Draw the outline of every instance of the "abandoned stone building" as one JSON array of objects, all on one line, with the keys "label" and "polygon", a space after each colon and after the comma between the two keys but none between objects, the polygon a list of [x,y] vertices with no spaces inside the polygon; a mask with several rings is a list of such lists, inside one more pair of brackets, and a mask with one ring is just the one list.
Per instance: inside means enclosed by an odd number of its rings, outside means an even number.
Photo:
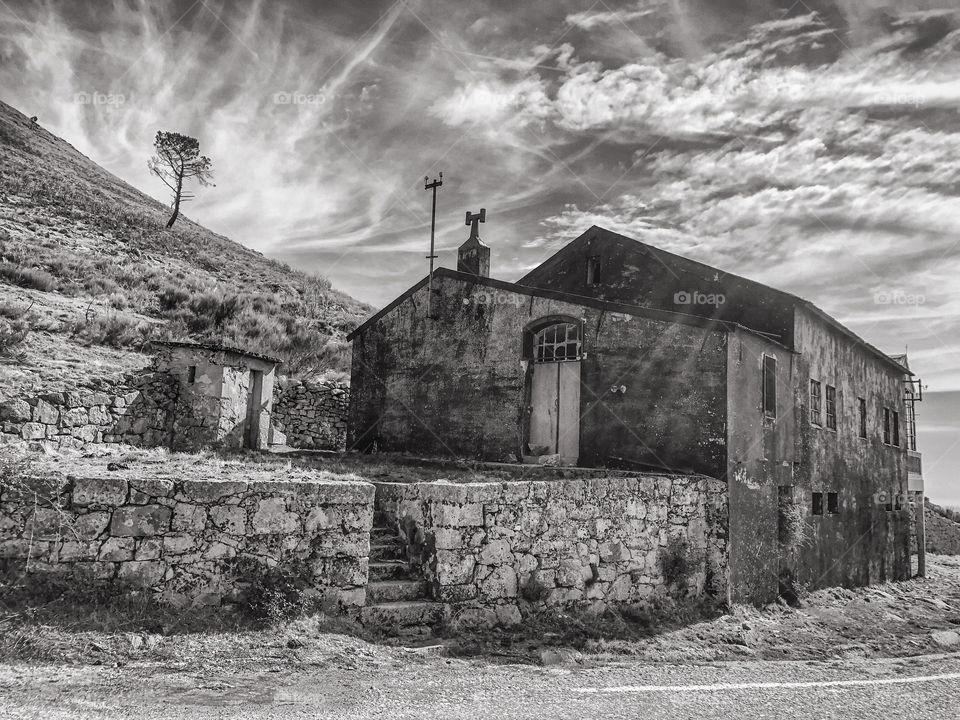
[{"label": "abandoned stone building", "polygon": [[353,348],[348,447],[507,462],[530,462],[705,476],[725,482],[727,598],[739,602],[766,602],[797,587],[853,586],[907,578],[911,573],[911,545],[923,537],[913,509],[923,491],[912,414],[911,375],[905,361],[884,354],[806,300],[594,226],[515,283],[488,278],[490,248],[480,240],[476,223],[462,248],[457,271],[439,268],[374,315],[349,335]]}]

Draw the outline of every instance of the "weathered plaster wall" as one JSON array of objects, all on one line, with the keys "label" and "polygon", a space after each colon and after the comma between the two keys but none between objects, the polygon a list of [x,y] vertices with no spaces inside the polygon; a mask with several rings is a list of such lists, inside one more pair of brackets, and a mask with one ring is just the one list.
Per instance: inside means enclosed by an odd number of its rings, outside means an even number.
[{"label": "weathered plaster wall", "polygon": [[426,318],[426,288],[419,290],[354,337],[348,446],[513,461],[523,450],[529,400],[524,395],[529,368],[523,353],[524,327],[537,319],[557,315],[583,320],[585,357],[581,364],[580,465],[594,465],[639,462],[669,469],[691,470],[720,477],[725,469],[726,333],[704,327],[612,312],[545,297],[526,295],[446,275],[436,277],[432,320]]},{"label": "weathered plaster wall", "polygon": [[75,567],[151,589],[160,600],[178,606],[236,601],[249,577],[237,574],[237,561],[249,560],[271,567],[304,563],[319,599],[334,609],[364,604],[374,489],[369,483],[321,479],[217,481],[149,477],[141,478],[133,471],[72,478],[64,485],[61,505],[37,505],[34,496],[5,486],[0,497],[0,557],[28,562],[32,569],[57,571]]},{"label": "weathered plaster wall", "polygon": [[[157,370],[178,378],[180,390],[175,415],[172,445],[177,449],[191,450],[206,446],[217,446],[236,449],[244,446],[249,411],[251,371],[262,372],[262,390],[252,417],[258,428],[258,448],[265,449],[268,445],[276,364],[229,351],[191,347],[161,347],[156,354],[155,363]],[[189,382],[190,367],[195,367],[193,383]]]},{"label": "weathered plaster wall", "polygon": [[[798,462],[794,474],[794,491],[809,526],[810,541],[782,559],[800,584],[816,587],[861,585],[908,578],[910,571],[910,509],[905,503],[902,510],[886,511],[885,497],[907,492],[906,451],[902,444],[906,435],[900,426],[901,448],[883,444],[883,407],[889,407],[904,416],[904,387],[902,374],[804,308],[797,307],[795,347],[798,353],[795,372],[796,454]],[[809,379],[821,380],[823,391],[829,383],[837,388],[838,423],[836,431],[810,424]],[[839,514],[811,515],[811,492],[834,492],[839,494]],[[857,397],[867,400],[867,438],[859,438]]]},{"label": "weathered plaster wall", "polygon": [[[728,406],[727,449],[730,502],[730,589],[732,602],[765,603],[774,600],[778,593],[778,485],[791,485],[795,455],[794,440],[795,429],[793,365],[796,356],[789,349],[738,329],[729,336],[727,370]],[[767,417],[763,406],[763,369],[764,355],[776,359],[776,417]]]},{"label": "weathered plaster wall", "polygon": [[275,428],[285,436],[285,444],[293,448],[345,450],[349,405],[349,384],[330,380],[310,380],[305,382],[286,380],[282,388],[277,383],[273,407],[272,420]]},{"label": "weathered plaster wall", "polygon": [[[714,597],[722,602],[726,599],[727,504],[725,483],[702,476],[643,476],[626,478],[458,484],[440,482],[409,484],[377,483],[376,509],[405,533],[422,557],[422,569],[435,599],[456,604],[454,615],[462,621],[514,623],[520,621],[519,600],[563,606],[648,602],[656,596]],[[664,563],[674,547],[680,547],[688,568],[669,584],[664,576]]]}]

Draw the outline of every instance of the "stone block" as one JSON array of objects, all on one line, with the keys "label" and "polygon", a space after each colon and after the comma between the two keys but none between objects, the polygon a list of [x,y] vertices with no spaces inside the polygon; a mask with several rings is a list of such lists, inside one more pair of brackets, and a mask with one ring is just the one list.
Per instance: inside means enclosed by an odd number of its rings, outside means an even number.
[{"label": "stone block", "polygon": [[445,503],[435,503],[432,508],[432,516],[434,524],[441,527],[470,527],[483,525],[483,506],[478,503],[471,503],[460,505]]},{"label": "stone block", "polygon": [[510,543],[505,540],[496,540],[486,544],[481,548],[478,559],[478,564],[489,565],[498,565],[512,562],[514,557],[511,548]]},{"label": "stone block", "polygon": [[209,515],[210,519],[214,526],[226,533],[240,536],[246,534],[246,512],[244,508],[237,506],[227,506],[221,505],[211,508]]},{"label": "stone block", "polygon": [[478,587],[472,583],[467,584],[455,585],[444,585],[438,586],[435,590],[435,596],[438,601],[449,603],[460,603],[470,601],[476,599],[479,593]]},{"label": "stone block", "polygon": [[24,537],[45,541],[59,540],[69,534],[69,524],[72,519],[63,512],[52,508],[36,508],[28,519],[24,531]]},{"label": "stone block", "polygon": [[213,542],[203,553],[204,560],[216,560],[230,558],[236,556],[236,549],[230,545],[222,542]]},{"label": "stone block", "polygon": [[32,409],[32,421],[47,425],[58,425],[60,418],[60,409],[46,400],[39,399],[36,404]]},{"label": "stone block", "polygon": [[171,522],[171,509],[161,505],[146,505],[133,507],[122,507],[115,510],[111,523],[111,535],[119,537],[147,537],[165,533],[170,530]]},{"label": "stone block", "polygon": [[96,559],[100,549],[98,543],[89,541],[83,541],[69,540],[62,543],[59,552],[59,562],[91,561]]},{"label": "stone block", "polygon": [[145,561],[132,561],[120,563],[117,578],[144,587],[150,587],[156,585],[162,580],[166,570],[166,565],[163,561],[149,560]]},{"label": "stone block", "polygon": [[161,538],[148,538],[148,539],[140,541],[135,550],[134,557],[137,560],[153,560],[161,558],[163,546]]},{"label": "stone block", "polygon": [[126,480],[119,478],[77,478],[74,482],[72,500],[75,505],[84,506],[92,505],[117,506],[123,503],[127,499],[128,487]]},{"label": "stone block", "polygon": [[585,566],[580,560],[565,560],[560,563],[556,573],[556,585],[569,588],[579,588],[583,586],[584,580],[584,571],[589,572],[589,566]]},{"label": "stone block", "polygon": [[89,423],[96,425],[103,426],[112,424],[113,420],[113,416],[105,407],[99,406],[93,406],[88,411]]},{"label": "stone block", "polygon": [[106,539],[100,547],[97,557],[98,561],[107,561],[114,562],[132,560],[134,551],[134,542],[133,538],[127,537],[111,537]]},{"label": "stone block", "polygon": [[98,537],[106,530],[110,520],[110,512],[96,511],[77,516],[73,522],[72,531],[81,540],[92,540]]},{"label": "stone block", "polygon": [[29,422],[33,419],[30,406],[25,400],[17,398],[14,398],[3,401],[0,405],[0,421],[6,422],[17,423]]},{"label": "stone block", "polygon": [[196,546],[196,541],[193,535],[187,534],[173,534],[162,537],[163,550],[165,554],[178,555],[189,552]]},{"label": "stone block", "polygon": [[334,558],[329,561],[328,569],[329,575],[327,579],[331,585],[342,587],[366,586],[368,577],[368,562],[366,558]]},{"label": "stone block", "polygon": [[46,436],[46,425],[36,422],[30,422],[28,423],[24,423],[20,431],[21,438],[25,440],[43,440]]},{"label": "stone block", "polygon": [[171,527],[172,531],[177,532],[181,531],[194,532],[202,531],[206,525],[207,519],[207,512],[205,507],[184,503],[178,503],[174,506]]},{"label": "stone block", "polygon": [[517,596],[518,588],[518,582],[515,570],[511,566],[504,565],[495,568],[478,583],[481,595],[489,599],[513,598]]},{"label": "stone block", "polygon": [[293,533],[299,529],[299,519],[297,515],[287,510],[285,500],[281,498],[267,498],[261,499],[251,521],[250,530],[251,534],[282,534]]},{"label": "stone block", "polygon": [[214,481],[202,481],[186,480],[182,486],[182,494],[185,499],[200,503],[212,503],[231,495],[239,495],[247,492],[248,486],[246,482],[226,481],[222,482]]},{"label": "stone block", "polygon": [[450,551],[437,551],[436,556],[436,564],[435,575],[437,582],[441,585],[455,585],[473,582],[473,575],[476,562],[472,555],[463,555]]}]

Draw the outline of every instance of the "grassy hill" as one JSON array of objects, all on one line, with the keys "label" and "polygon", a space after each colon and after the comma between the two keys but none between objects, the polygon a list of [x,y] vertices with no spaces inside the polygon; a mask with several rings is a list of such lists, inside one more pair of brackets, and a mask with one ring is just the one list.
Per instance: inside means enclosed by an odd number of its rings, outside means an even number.
[{"label": "grassy hill", "polygon": [[[165,229],[169,208],[119,179],[13,108],[0,101],[0,355],[7,366],[56,363],[57,355],[74,355],[69,364],[82,366],[86,357],[101,352],[103,367],[144,364],[145,359],[135,357],[151,339],[213,340],[272,354],[284,359],[287,373],[310,374],[326,369],[346,370],[350,356],[344,335],[370,312],[371,308],[331,288],[328,279],[299,272],[210,231],[182,216],[171,230]],[[45,382],[57,375],[47,369]],[[28,384],[38,385],[36,373]]]}]

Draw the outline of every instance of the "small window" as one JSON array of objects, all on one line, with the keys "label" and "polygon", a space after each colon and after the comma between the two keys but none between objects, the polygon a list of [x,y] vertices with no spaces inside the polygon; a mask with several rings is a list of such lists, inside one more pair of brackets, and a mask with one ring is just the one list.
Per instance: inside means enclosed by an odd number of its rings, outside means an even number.
[{"label": "small window", "polygon": [[858,398],[859,432],[859,438],[867,438],[867,425],[866,402],[864,398]]},{"label": "small window", "polygon": [[898,492],[894,497],[894,508],[896,511],[900,511],[904,509],[904,495],[902,492]]},{"label": "small window", "polygon": [[821,425],[821,410],[822,406],[821,383],[815,380],[810,380],[810,420],[812,424]]},{"label": "small window", "polygon": [[812,514],[816,516],[822,516],[824,511],[823,502],[823,492],[812,492]]},{"label": "small window", "polygon": [[765,355],[763,357],[763,375],[762,382],[763,406],[764,414],[768,417],[776,417],[777,413],[776,392],[776,358]]},{"label": "small window", "polygon": [[839,500],[837,492],[827,492],[827,514],[839,514]]},{"label": "small window", "polygon": [[825,413],[826,427],[833,430],[837,429],[836,394],[836,387],[828,385],[825,388]]},{"label": "small window", "polygon": [[887,495],[887,501],[885,504],[885,510],[888,512],[892,512],[894,509],[894,494],[891,490]]},{"label": "small window", "polygon": [[891,424],[891,410],[888,408],[883,408],[883,440],[884,444],[891,444],[892,435]]},{"label": "small window", "polygon": [[194,384],[196,377],[196,366],[188,366],[187,380],[188,384]]},{"label": "small window", "polygon": [[591,256],[587,258],[587,274],[586,281],[587,285],[595,285],[600,283],[600,256]]},{"label": "small window", "polygon": [[579,360],[581,356],[581,323],[557,323],[548,326],[537,332],[534,337],[534,357],[537,362],[558,362]]},{"label": "small window", "polygon": [[900,446],[900,427],[899,412],[895,411],[892,411],[892,430],[893,440],[892,444],[898,447]]}]

